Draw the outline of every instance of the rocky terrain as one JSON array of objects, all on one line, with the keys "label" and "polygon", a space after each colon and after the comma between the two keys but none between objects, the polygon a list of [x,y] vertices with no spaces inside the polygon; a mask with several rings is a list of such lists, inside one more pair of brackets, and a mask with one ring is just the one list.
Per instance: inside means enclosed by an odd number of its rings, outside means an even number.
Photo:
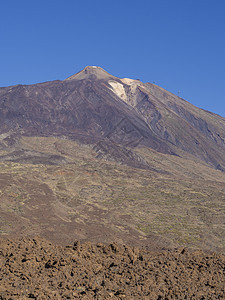
[{"label": "rocky terrain", "polygon": [[77,240],[70,246],[63,247],[57,246],[45,240],[36,237],[32,239],[10,240],[0,240],[0,299],[153,299],[225,299],[225,256],[212,253],[205,253],[201,251],[192,251],[182,248],[177,249],[173,251],[163,250],[159,252],[155,252],[113,243],[107,245],[100,243],[94,244],[90,243],[80,244]]}]

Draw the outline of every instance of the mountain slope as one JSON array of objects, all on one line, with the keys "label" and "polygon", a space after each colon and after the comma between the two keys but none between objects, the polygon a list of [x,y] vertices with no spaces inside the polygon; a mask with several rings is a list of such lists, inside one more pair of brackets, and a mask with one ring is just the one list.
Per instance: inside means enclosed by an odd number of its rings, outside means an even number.
[{"label": "mountain slope", "polygon": [[26,86],[16,86],[0,88],[0,234],[4,236],[32,236],[36,234],[63,244],[78,239],[83,241],[108,242],[116,241],[134,245],[144,245],[152,249],[182,246],[225,252],[225,213],[224,209],[225,191],[225,166],[224,135],[224,118],[198,108],[178,97],[152,84],[129,79],[120,79],[109,74],[99,67],[89,67],[63,81],[55,81]]}]

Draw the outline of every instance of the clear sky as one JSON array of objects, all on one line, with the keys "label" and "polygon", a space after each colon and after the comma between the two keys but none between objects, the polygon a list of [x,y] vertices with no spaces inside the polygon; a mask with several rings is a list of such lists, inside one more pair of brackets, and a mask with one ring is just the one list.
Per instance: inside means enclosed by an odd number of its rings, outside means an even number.
[{"label": "clear sky", "polygon": [[217,113],[225,117],[225,0],[219,0],[128,0],[30,0],[1,0],[0,5],[0,86],[6,86],[18,84],[28,84],[58,79],[62,80],[79,71],[88,65],[98,65],[115,76],[139,79],[144,82],[154,82],[158,85],[176,94],[197,106]]}]

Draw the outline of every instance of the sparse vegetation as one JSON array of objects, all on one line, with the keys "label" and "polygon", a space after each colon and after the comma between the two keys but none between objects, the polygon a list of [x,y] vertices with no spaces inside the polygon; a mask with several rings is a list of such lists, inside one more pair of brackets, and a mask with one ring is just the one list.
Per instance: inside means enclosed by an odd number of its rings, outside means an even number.
[{"label": "sparse vegetation", "polygon": [[[151,235],[155,236],[159,246],[165,241],[169,245],[179,245],[225,252],[225,236],[224,220],[225,180],[225,175],[219,171],[213,170],[203,165],[197,165],[190,160],[157,153],[148,149],[138,149],[155,169],[167,169],[170,174],[132,168],[103,160],[94,159],[93,149],[81,146],[75,142],[52,138],[51,144],[48,138],[27,138],[22,139],[24,148],[58,154],[53,145],[57,144],[58,150],[63,145],[66,150],[64,156],[70,163],[62,165],[45,165],[21,164],[8,162],[1,163],[0,181],[2,221],[4,234],[35,234],[40,233],[44,236],[55,239],[57,233],[59,239],[71,240],[74,236],[79,235],[81,239],[87,240],[97,238],[99,231],[103,230],[102,238],[106,241],[117,238],[121,233],[122,241],[140,244],[151,245]],[[132,233],[132,238],[129,234],[130,229]]]}]

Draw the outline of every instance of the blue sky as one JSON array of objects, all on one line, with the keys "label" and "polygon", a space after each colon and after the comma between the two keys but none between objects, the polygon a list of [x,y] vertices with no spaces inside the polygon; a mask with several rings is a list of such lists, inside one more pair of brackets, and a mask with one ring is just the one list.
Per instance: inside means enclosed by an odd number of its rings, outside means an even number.
[{"label": "blue sky", "polygon": [[84,1],[70,0],[6,0],[0,2],[0,86],[7,86],[17,84],[28,84],[58,79],[64,79],[89,65],[98,65],[115,76],[139,79],[144,82],[154,82],[158,85],[176,94],[197,106],[225,116],[225,0],[140,0],[136,1],[116,0],[88,0]]}]

